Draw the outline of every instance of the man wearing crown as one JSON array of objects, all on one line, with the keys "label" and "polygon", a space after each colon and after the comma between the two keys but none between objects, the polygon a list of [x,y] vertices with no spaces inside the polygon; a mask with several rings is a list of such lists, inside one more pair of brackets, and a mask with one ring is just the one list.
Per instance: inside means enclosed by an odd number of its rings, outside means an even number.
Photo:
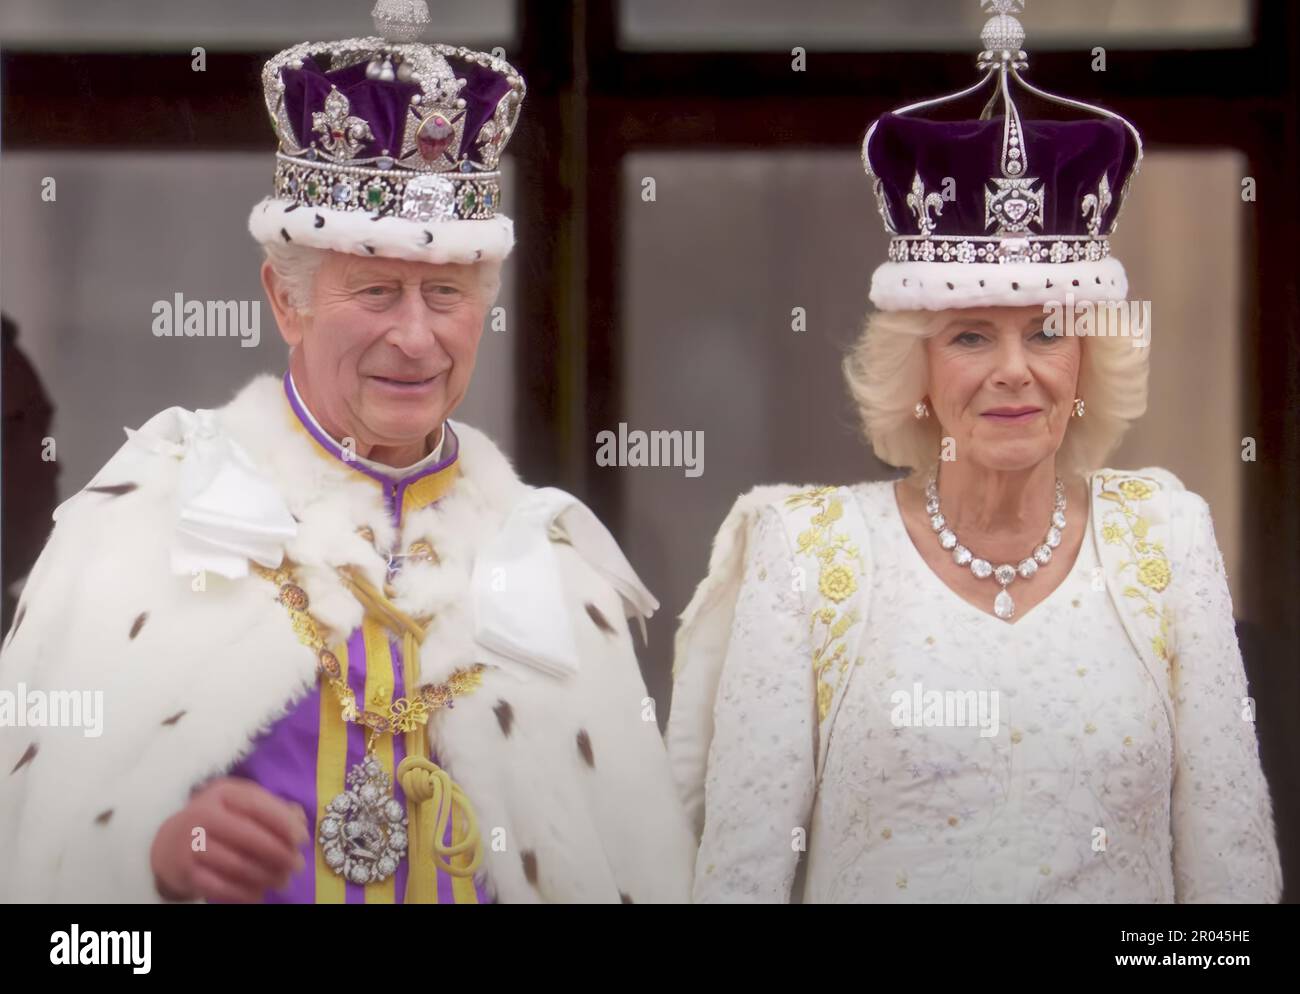
[{"label": "man wearing crown", "polygon": [[[83,490],[57,509],[52,537],[28,579],[0,664],[3,688],[28,711],[0,726],[0,897],[5,901],[418,903],[679,901],[688,897],[695,843],[677,798],[625,618],[644,619],[658,606],[593,514],[568,493],[525,486],[487,436],[449,418],[468,390],[480,334],[514,236],[500,205],[498,158],[518,118],[525,82],[507,62],[480,53],[414,41],[428,15],[420,0],[381,0],[374,13],[382,36],[292,47],[272,58],[262,74],[268,110],[279,138],[274,195],[254,206],[248,226],[267,253],[261,276],[290,356],[285,377],[259,376],[220,410],[167,409],[146,422]],[[93,737],[46,720],[59,692],[103,691],[102,733]]]}]

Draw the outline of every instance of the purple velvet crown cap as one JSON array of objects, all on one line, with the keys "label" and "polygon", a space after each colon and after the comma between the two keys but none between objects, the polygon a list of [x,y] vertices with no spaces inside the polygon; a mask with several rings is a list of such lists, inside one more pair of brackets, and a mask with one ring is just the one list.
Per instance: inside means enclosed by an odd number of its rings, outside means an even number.
[{"label": "purple velvet crown cap", "polygon": [[[418,84],[396,80],[388,81],[366,78],[366,64],[360,63],[337,70],[323,71],[311,56],[304,58],[301,70],[287,67],[282,70],[285,111],[299,146],[305,148],[317,137],[313,132],[313,115],[324,110],[326,97],[335,86],[348,100],[351,114],[363,118],[369,125],[373,138],[366,141],[357,152],[358,159],[400,154],[412,96],[420,92]],[[461,142],[455,158],[482,164],[477,139],[485,123],[489,121],[512,87],[506,77],[489,67],[452,56],[445,57],[458,78],[467,81],[458,95],[465,100],[465,123]]]},{"label": "purple velvet crown cap", "polygon": [[[990,179],[1001,177],[1004,119],[940,121],[886,113],[879,118],[867,149],[871,171],[878,177],[891,218],[900,235],[921,235],[916,213],[907,205],[914,178],[919,174],[926,191],[941,192],[947,179],[952,179],[954,199],[944,202],[942,212],[933,215],[935,236],[979,236],[996,234],[992,227],[986,227],[985,191]],[[1138,158],[1137,145],[1125,126],[1113,118],[1072,121],[1022,120],[1021,129],[1028,166],[1023,178],[1038,180],[1033,186],[1045,192],[1042,230],[1033,234],[1072,236],[1088,236],[1088,219],[1079,208],[1087,194],[1095,193],[1104,174],[1114,199],[1102,215],[1100,233],[1109,233],[1121,209],[1125,185]]]},{"label": "purple velvet crown cap", "polygon": [[[1032,306],[1075,299],[1123,300],[1128,281],[1122,263],[1111,254],[1110,240],[1142,156],[1141,136],[1129,122],[1104,108],[1042,90],[1020,75],[1029,68],[1024,28],[1014,15],[1023,11],[1025,0],[980,0],[991,15],[981,31],[976,67],[984,77],[972,87],[918,102],[879,117],[868,131],[861,150],[883,223],[891,236],[887,260],[873,271],[870,300],[885,311],[993,306]],[[991,82],[994,90],[980,118],[947,120],[935,110],[971,96]],[[1063,109],[1060,121],[1048,109],[1041,118],[1022,118],[1015,92]],[[1079,120],[1078,111],[1094,116]]]}]

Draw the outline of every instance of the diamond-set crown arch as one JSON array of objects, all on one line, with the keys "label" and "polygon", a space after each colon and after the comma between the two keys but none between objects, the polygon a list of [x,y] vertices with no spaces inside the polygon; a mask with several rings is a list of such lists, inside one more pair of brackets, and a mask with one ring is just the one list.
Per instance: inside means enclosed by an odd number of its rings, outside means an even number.
[{"label": "diamond-set crown arch", "polygon": [[[956,101],[975,93],[985,85],[996,70],[990,69],[978,82],[967,88],[958,92],[927,99],[910,104],[897,109],[892,112],[895,116],[904,116],[942,104]],[[870,161],[870,144],[879,124],[879,117],[868,128],[861,147],[861,158],[867,175],[873,178],[877,178]]]},{"label": "diamond-set crown arch", "polygon": [[[1123,126],[1134,142],[1135,154],[1133,164],[1123,182],[1118,199],[1118,207],[1114,216],[1103,234],[1113,234],[1117,227],[1119,218],[1128,197],[1132,181],[1139,173],[1144,155],[1144,145],[1139,131],[1128,119],[1119,114],[1097,105],[1090,104],[1047,91],[1030,84],[1013,67],[1010,71],[1011,76],[1030,93],[1049,102],[1098,115],[1117,122]],[[1099,180],[1105,178],[1104,174]]]}]

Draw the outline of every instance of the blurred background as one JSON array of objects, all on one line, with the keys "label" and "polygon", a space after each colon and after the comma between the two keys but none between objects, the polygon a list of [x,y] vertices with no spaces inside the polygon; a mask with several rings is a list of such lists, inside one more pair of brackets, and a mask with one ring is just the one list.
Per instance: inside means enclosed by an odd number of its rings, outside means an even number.
[{"label": "blurred background", "polygon": [[[474,384],[457,417],[490,432],[529,482],[572,490],[604,519],[662,605],[641,662],[662,723],[668,714],[674,623],[705,571],[711,539],[735,497],[759,483],[844,483],[895,476],[864,445],[838,369],[866,314],[870,276],[888,246],[858,154],[864,130],[881,111],[972,84],[984,12],[971,0],[430,0],[435,40],[502,51],[529,84],[520,125],[504,159],[506,208],[518,235],[502,294],[506,329],[485,331]],[[165,406],[219,407],[256,372],[283,372],[287,354],[264,304],[259,347],[241,348],[237,339],[158,339],[150,331],[156,299],[260,300],[259,251],[244,227],[251,204],[270,192],[274,139],[261,97],[262,62],[290,43],[370,34],[369,0],[7,0],[0,13],[0,301],[4,314],[3,585],[7,628],[15,591],[47,536],[53,504],[79,490],[136,426]],[[1151,406],[1110,465],[1167,467],[1210,502],[1226,560],[1277,816],[1289,901],[1300,891],[1300,612],[1300,351],[1297,292],[1300,5],[1280,0],[1029,0],[1024,15],[1032,83],[1124,113],[1143,132],[1147,154],[1113,241],[1136,299],[1152,301]],[[688,478],[682,468],[607,468],[595,464],[596,433],[627,428],[704,432],[704,474]],[[41,460],[43,437],[57,439],[57,464]],[[45,177],[56,179],[57,199],[41,198]],[[207,53],[204,72],[192,69],[196,45]],[[1242,200],[1244,179],[1254,179],[1256,200]],[[792,330],[793,309],[806,313],[806,329]],[[1242,460],[1244,438],[1254,439],[1254,461]]]}]

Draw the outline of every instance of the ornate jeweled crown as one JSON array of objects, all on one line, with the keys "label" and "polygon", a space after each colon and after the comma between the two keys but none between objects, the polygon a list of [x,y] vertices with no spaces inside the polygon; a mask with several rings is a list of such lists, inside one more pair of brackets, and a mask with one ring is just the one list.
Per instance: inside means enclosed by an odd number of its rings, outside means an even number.
[{"label": "ornate jeweled crown", "polygon": [[[274,180],[275,197],[286,212],[298,207],[314,210],[313,227],[328,227],[332,211],[378,221],[391,218],[417,223],[493,220],[501,204],[499,161],[518,119],[526,89],[522,76],[504,59],[465,48],[416,41],[430,19],[425,0],[380,0],[371,12],[378,35],[327,42],[304,42],[280,52],[267,62],[261,74],[266,106],[279,141]],[[252,227],[259,238],[275,234],[264,216]],[[463,232],[451,240],[458,244],[476,237]],[[376,253],[410,255],[403,234],[401,251]],[[435,232],[425,227],[426,244],[432,244]],[[294,240],[291,228],[281,227],[285,240]],[[488,251],[498,255],[499,236]],[[263,215],[275,213],[264,205]]]},{"label": "ornate jeweled crown", "polygon": [[[1108,110],[1041,90],[1027,82],[1020,73],[1028,68],[1023,28],[1014,14],[1024,10],[1024,0],[980,0],[991,16],[983,29],[977,67],[985,73],[976,84],[959,92],[909,105],[881,116],[868,130],[862,149],[864,167],[873,184],[879,212],[891,240],[888,257],[892,263],[1055,265],[1099,264],[1110,257],[1109,239],[1142,158],[1141,136],[1130,122]],[[943,295],[930,292],[917,300],[916,285],[926,272],[890,270],[877,273],[883,296],[896,305],[937,306]],[[1122,270],[1116,259],[1103,269],[1058,271],[1072,289],[1101,295],[1127,292]],[[1071,120],[1022,120],[1013,95],[1011,83],[1052,104],[1091,113],[1094,118]],[[996,85],[977,120],[933,120],[917,114],[975,94],[992,80]],[[1028,270],[1027,277],[1043,279],[1024,296],[993,301],[988,294],[973,294],[981,303],[1041,302],[1055,286],[1051,272]],[[954,282],[945,276],[943,286],[954,294],[952,307],[966,303]],[[939,273],[930,271],[932,292]],[[1020,280],[1006,285],[1018,293]],[[986,280],[975,289],[990,289]]]}]

